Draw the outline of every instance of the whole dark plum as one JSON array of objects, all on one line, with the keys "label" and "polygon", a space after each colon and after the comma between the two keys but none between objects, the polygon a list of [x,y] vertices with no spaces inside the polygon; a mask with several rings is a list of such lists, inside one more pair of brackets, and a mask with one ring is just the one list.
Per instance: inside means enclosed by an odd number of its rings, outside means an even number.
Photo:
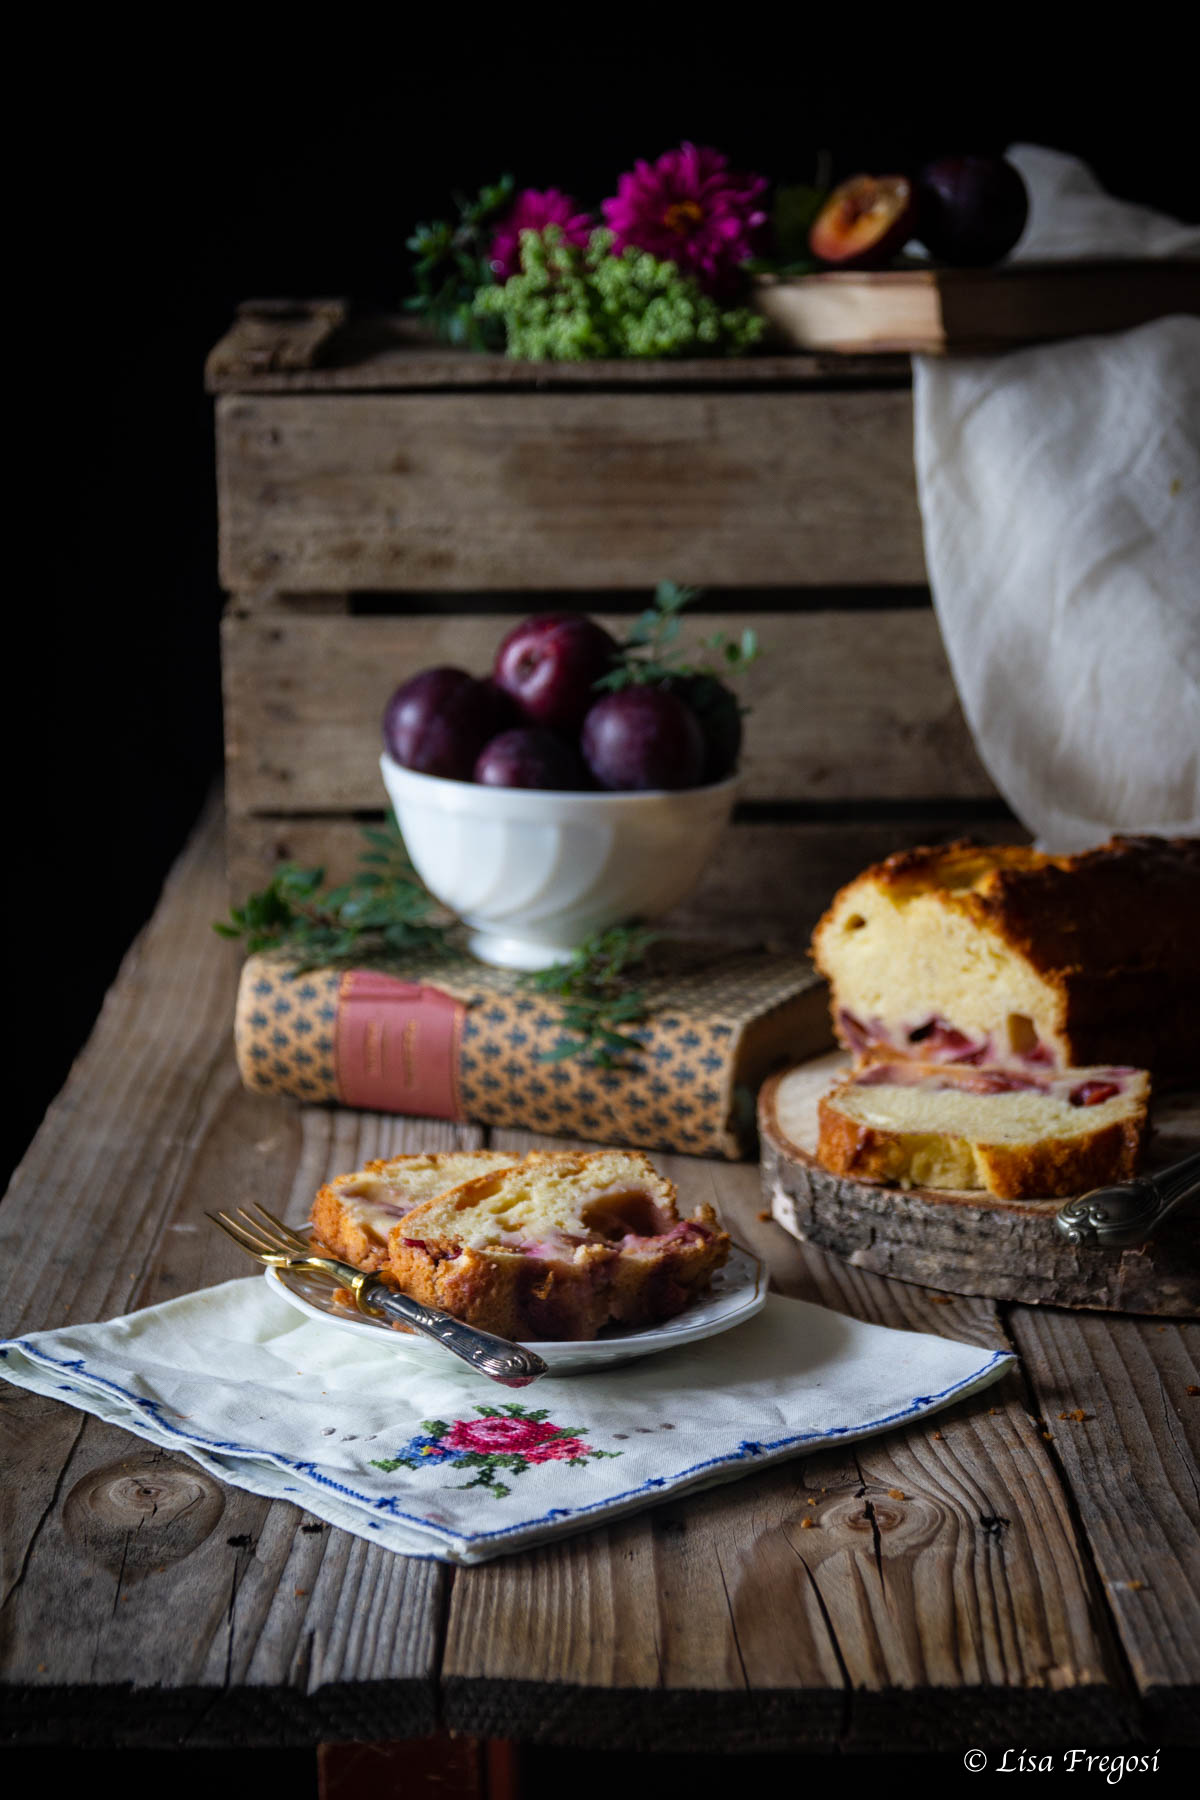
[{"label": "whole dark plum", "polygon": [[577,728],[594,700],[593,684],[610,669],[619,647],[609,633],[589,617],[579,614],[547,613],[528,618],[507,635],[498,649],[493,670],[494,681],[511,697],[527,720],[535,724],[567,731]]},{"label": "whole dark plum", "polygon": [[383,734],[386,751],[401,765],[416,771],[445,778],[469,781],[482,746],[514,722],[515,711],[509,699],[489,680],[480,680],[455,667],[439,666],[420,672],[395,691],[383,715]]},{"label": "whole dark plum", "polygon": [[1017,244],[1028,217],[1028,194],[1023,180],[1016,168],[1000,156],[959,155],[942,158],[927,165],[920,174],[917,196],[917,234],[934,259],[952,266],[987,266],[999,261]]},{"label": "whole dark plum", "polygon": [[578,791],[590,785],[579,754],[573,745],[552,731],[534,726],[504,731],[485,745],[475,764],[474,779],[477,783],[499,787],[569,791]]},{"label": "whole dark plum", "polygon": [[699,785],[704,763],[704,741],[697,717],[681,699],[659,686],[631,686],[606,695],[592,706],[584,721],[581,744],[585,761],[600,787],[611,790],[679,790]]},{"label": "whole dark plum", "polygon": [[704,747],[704,756],[701,780],[705,785],[718,782],[732,774],[737,765],[743,736],[742,711],[735,694],[715,676],[704,674],[673,677],[667,685],[694,713],[700,725]]}]

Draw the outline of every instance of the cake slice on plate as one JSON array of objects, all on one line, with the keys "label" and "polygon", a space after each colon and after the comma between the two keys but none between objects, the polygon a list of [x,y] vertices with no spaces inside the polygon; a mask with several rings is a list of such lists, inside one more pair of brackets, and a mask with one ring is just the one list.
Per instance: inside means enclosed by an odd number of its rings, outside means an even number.
[{"label": "cake slice on plate", "polygon": [[336,1257],[361,1269],[380,1273],[387,1261],[387,1239],[396,1222],[417,1205],[471,1179],[519,1163],[519,1155],[499,1151],[473,1150],[401,1155],[391,1159],[371,1161],[360,1171],[339,1176],[320,1189],[313,1206],[312,1227],[321,1241]]},{"label": "cake slice on plate", "polygon": [[704,1288],[727,1258],[731,1242],[708,1205],[701,1205],[689,1219],[680,1218],[674,1187],[641,1152],[611,1150],[584,1154],[532,1155],[521,1163],[487,1172],[413,1208],[389,1233],[386,1276],[409,1295],[505,1337],[520,1339],[592,1339],[605,1325],[648,1326],[676,1315]]},{"label": "cake slice on plate", "polygon": [[1146,1072],[1126,1067],[1091,1067],[1053,1074],[959,1065],[931,1065],[900,1059],[869,1062],[835,1085],[819,1102],[818,1158],[828,1170],[860,1180],[934,1189],[984,1190],[1004,1199],[1064,1197],[1133,1176],[1147,1113],[1149,1082]]}]

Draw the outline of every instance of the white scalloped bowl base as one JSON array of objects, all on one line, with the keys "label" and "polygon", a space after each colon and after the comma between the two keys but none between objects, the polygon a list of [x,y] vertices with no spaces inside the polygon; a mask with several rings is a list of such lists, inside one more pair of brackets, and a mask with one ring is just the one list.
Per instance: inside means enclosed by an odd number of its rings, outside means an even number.
[{"label": "white scalloped bowl base", "polygon": [[383,779],[414,866],[431,893],[472,928],[471,950],[485,961],[521,969],[543,968],[566,958],[590,935],[627,919],[659,917],[687,896],[709,862],[729,818],[737,785],[736,776],[713,786],[675,792],[619,793],[571,793],[487,787],[429,776],[405,769],[385,755],[380,759]]}]

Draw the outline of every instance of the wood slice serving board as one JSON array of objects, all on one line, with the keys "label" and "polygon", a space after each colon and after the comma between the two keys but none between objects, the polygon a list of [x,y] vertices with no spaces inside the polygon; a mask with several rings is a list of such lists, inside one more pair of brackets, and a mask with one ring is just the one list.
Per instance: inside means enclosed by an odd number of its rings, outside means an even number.
[{"label": "wood slice serving board", "polygon": [[[980,1193],[880,1186],[829,1173],[816,1159],[818,1099],[850,1063],[839,1051],[781,1072],[764,1084],[759,1101],[762,1182],[774,1219],[793,1235],[862,1268],[950,1292],[1032,1303],[1176,1316],[1200,1314],[1200,1212],[1195,1201],[1186,1202],[1147,1244],[1128,1251],[1076,1248],[1059,1235],[1053,1219],[1061,1200],[1007,1201]],[[1164,1168],[1200,1147],[1200,1095],[1173,1094],[1154,1103],[1147,1168]]]}]

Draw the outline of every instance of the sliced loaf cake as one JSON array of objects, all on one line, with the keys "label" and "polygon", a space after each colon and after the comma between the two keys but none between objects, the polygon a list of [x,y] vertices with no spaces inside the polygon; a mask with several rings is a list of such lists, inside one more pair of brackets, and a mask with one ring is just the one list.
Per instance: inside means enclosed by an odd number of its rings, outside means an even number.
[{"label": "sliced loaf cake", "polygon": [[819,1102],[818,1158],[829,1171],[867,1181],[937,1189],[984,1190],[1007,1200],[1067,1196],[1133,1175],[1147,1111],[1149,1084],[1146,1072],[1126,1067],[1092,1067],[1051,1074],[958,1065],[932,1065],[901,1059],[869,1062],[838,1083]]},{"label": "sliced loaf cake", "polygon": [[676,1315],[705,1287],[728,1254],[730,1242],[709,1205],[701,1205],[690,1219],[679,1217],[674,1186],[639,1152],[616,1150],[532,1157],[514,1166],[490,1171],[414,1208],[390,1231],[386,1273],[402,1291],[489,1330],[516,1339],[589,1339],[607,1325],[646,1326]]}]

